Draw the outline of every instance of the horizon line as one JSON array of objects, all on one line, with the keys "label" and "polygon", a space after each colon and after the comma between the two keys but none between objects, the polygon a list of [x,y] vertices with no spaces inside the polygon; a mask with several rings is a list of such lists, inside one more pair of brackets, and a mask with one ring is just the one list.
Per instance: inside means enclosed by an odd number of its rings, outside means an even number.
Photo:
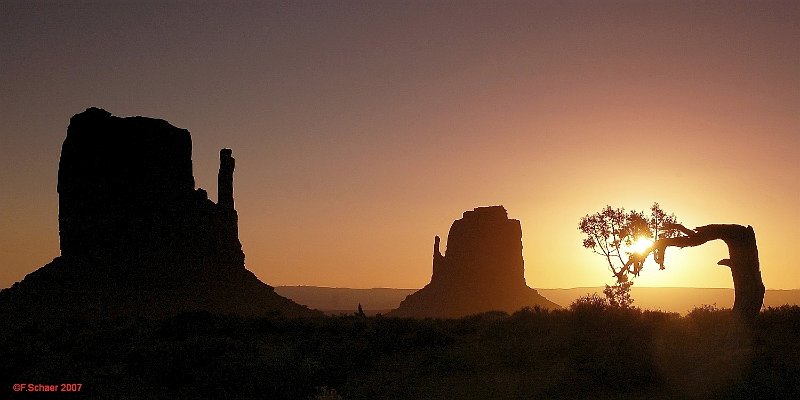
[{"label": "horizon line", "polygon": [[[311,288],[334,289],[368,290],[390,289],[391,290],[419,290],[423,288],[408,288],[386,287],[371,287],[367,288],[332,286],[308,285],[298,284],[300,285],[286,285],[269,285],[275,288],[280,287],[306,287]],[[734,287],[699,287],[677,286],[638,286],[634,285],[631,289],[640,288],[669,289],[695,289],[718,290],[734,290]],[[603,286],[577,286],[579,287],[559,288],[530,287],[533,289],[540,290],[566,290],[603,288]],[[800,290],[800,288],[791,288],[787,289],[775,288],[767,288],[764,290],[773,291],[785,291]]]}]

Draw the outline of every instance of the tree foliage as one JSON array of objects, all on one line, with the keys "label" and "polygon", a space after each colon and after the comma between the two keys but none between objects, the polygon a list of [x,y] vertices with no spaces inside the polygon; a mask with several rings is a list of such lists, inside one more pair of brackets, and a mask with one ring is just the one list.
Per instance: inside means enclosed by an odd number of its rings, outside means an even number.
[{"label": "tree foliage", "polygon": [[613,285],[610,286],[606,284],[603,292],[607,299],[610,306],[621,308],[629,308],[633,305],[633,300],[630,294],[632,284],[634,283],[631,280],[626,282],[617,282]]},{"label": "tree foliage", "polygon": [[639,240],[646,239],[652,243],[659,239],[669,238],[678,236],[680,232],[676,227],[677,220],[674,214],[668,214],[662,210],[658,203],[654,203],[648,212],[632,210],[627,211],[623,208],[614,208],[607,206],[599,212],[584,216],[580,221],[578,228],[584,234],[583,246],[606,259],[608,267],[616,279],[615,285],[611,286],[606,285],[604,292],[612,306],[629,307],[632,302],[630,296],[631,278],[640,274],[649,251],[637,253],[632,246]]},{"label": "tree foliage", "polygon": [[638,276],[643,266],[645,258],[636,256],[632,247],[636,241],[643,238],[653,241],[664,238],[676,237],[681,232],[672,226],[678,224],[675,215],[665,213],[657,202],[651,206],[649,214],[635,210],[627,211],[623,208],[614,208],[608,206],[599,212],[582,217],[579,224],[579,230],[584,234],[583,247],[605,257],[609,268],[618,282],[627,282],[631,276]]}]

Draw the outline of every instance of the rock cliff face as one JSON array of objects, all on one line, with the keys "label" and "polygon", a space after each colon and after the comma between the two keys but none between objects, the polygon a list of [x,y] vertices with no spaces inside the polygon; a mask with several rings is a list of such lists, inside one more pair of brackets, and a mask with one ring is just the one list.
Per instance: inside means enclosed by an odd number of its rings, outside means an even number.
[{"label": "rock cliff face", "polygon": [[237,215],[233,205],[233,160],[231,150],[223,149],[220,153],[220,195],[217,205],[209,200],[205,191],[194,187],[191,154],[191,137],[187,130],[177,128],[162,120],[139,117],[120,118],[96,107],[72,118],[62,149],[58,178],[60,244],[63,257],[93,258],[107,260],[144,257],[178,261],[192,260],[200,262],[212,260],[227,265],[243,265],[244,257],[238,237]]},{"label": "rock cliff face", "polygon": [[453,222],[448,235],[446,255],[440,253],[440,239],[437,235],[434,240],[432,281],[423,288],[407,297],[390,316],[441,317],[456,317],[493,310],[512,312],[526,306],[552,309],[560,307],[546,299],[527,286],[524,277],[524,263],[522,255],[522,232],[519,220],[508,219],[506,210],[503,206],[479,207],[464,213],[462,218]]},{"label": "rock cliff face", "polygon": [[244,265],[244,255],[238,236],[238,216],[234,207],[233,188],[234,160],[230,149],[221,149],[218,182],[218,203],[209,200],[205,189],[195,189],[191,156],[191,138],[188,130],[177,128],[162,120],[140,117],[118,118],[101,109],[91,108],[72,118],[63,144],[58,176],[60,256],[10,288],[0,292],[0,309],[47,313],[55,311],[66,316],[98,317],[124,315],[164,316],[184,311],[199,310],[254,315],[278,312],[290,315],[312,315],[311,311],[274,293],[273,288],[258,280]]}]

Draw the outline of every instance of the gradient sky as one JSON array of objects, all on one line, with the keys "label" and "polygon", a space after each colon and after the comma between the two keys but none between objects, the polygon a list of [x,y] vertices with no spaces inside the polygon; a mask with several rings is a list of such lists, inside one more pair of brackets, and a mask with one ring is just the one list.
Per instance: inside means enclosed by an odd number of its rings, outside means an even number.
[{"label": "gradient sky", "polygon": [[[0,244],[0,287],[7,287],[58,255],[56,176],[60,151],[70,116],[95,105],[120,116],[140,115],[161,118],[192,132],[195,181],[215,199],[219,148],[232,147],[237,162],[235,193],[247,267],[268,284],[416,288],[430,281],[433,235],[446,236],[452,221],[476,206],[502,204],[522,225],[528,285],[545,288],[597,286],[613,281],[601,258],[582,248],[578,220],[608,205],[645,210],[655,200],[689,227],[721,222],[753,225],[757,234],[764,282],[768,288],[800,288],[798,228],[800,218],[800,2],[663,2],[659,1],[415,2],[161,3],[107,4],[4,1],[0,7]],[[665,272],[650,263],[636,283],[642,286],[732,287],[729,269],[714,264],[727,255],[724,243],[668,252]]]}]

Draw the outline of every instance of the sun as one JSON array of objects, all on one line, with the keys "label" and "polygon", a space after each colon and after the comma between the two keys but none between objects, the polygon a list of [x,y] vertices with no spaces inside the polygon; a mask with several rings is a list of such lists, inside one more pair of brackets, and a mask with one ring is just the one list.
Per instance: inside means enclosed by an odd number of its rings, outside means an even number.
[{"label": "sun", "polygon": [[647,252],[653,244],[653,240],[645,237],[640,237],[631,245],[631,249],[637,254],[641,255]]}]

